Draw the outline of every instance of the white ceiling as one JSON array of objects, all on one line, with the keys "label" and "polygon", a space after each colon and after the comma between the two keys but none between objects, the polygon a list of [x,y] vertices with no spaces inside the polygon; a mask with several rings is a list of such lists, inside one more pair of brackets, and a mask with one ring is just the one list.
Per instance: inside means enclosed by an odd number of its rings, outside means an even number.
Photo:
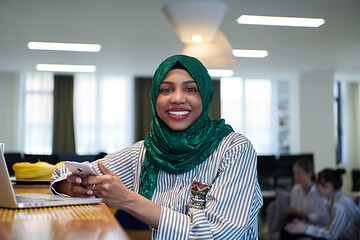
[{"label": "white ceiling", "polygon": [[[0,0],[0,72],[34,71],[37,63],[96,64],[98,74],[122,74],[134,76],[151,76],[158,65],[167,56],[180,53],[184,46],[160,8],[171,0],[11,0]],[[265,49],[269,51],[269,56],[263,59],[255,59],[239,58],[239,64],[231,67],[237,76],[248,77],[290,78],[304,72],[319,71],[333,71],[337,74],[360,75],[360,0],[222,0],[229,4],[229,9],[220,28],[234,48],[249,49]],[[243,14],[271,15],[325,18],[325,24],[318,28],[303,28],[239,25],[235,20]],[[99,43],[103,46],[99,53],[86,53],[39,51],[27,50],[28,41],[43,41]]]}]

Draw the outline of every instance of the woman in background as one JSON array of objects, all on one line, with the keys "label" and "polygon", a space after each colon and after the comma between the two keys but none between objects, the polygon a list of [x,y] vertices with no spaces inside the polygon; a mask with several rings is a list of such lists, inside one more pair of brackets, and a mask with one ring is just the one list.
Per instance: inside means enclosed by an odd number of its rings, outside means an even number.
[{"label": "woman in background", "polygon": [[[305,222],[317,225],[324,226],[328,223],[328,213],[325,205],[326,201],[325,197],[320,196],[316,189],[315,178],[312,163],[307,159],[300,159],[294,164],[293,169],[293,174],[296,185],[292,188],[290,196],[290,206],[287,207],[286,212],[287,216],[285,225],[290,222],[294,219],[299,219]],[[293,234],[289,233],[283,229],[281,233],[281,239],[283,240],[298,239],[304,236],[301,234]]]},{"label": "woman in background", "polygon": [[285,227],[285,230],[291,233],[302,233],[308,236],[312,236],[318,238],[336,240],[334,239],[351,240],[358,240],[360,236],[360,210],[349,197],[342,195],[340,191],[342,184],[342,180],[341,176],[346,172],[342,169],[335,170],[329,169],[325,169],[318,174],[317,187],[319,194],[327,198],[327,205],[330,218],[326,227],[312,224],[308,224],[303,221],[296,219]]},{"label": "woman in background", "polygon": [[57,169],[54,173],[51,188],[53,193],[64,193],[74,196],[94,196],[102,198],[109,207],[127,212],[150,226],[153,231],[153,239],[258,239],[257,215],[262,205],[262,198],[256,171],[257,155],[250,141],[242,135],[233,131],[223,120],[212,120],[208,115],[214,94],[214,87],[206,68],[195,58],[183,55],[175,55],[162,62],[154,74],[150,96],[152,115],[150,132],[145,141],[140,141],[125,149],[107,156],[101,160],[92,163],[101,176],[91,176],[83,179],[71,175],[65,167]]}]

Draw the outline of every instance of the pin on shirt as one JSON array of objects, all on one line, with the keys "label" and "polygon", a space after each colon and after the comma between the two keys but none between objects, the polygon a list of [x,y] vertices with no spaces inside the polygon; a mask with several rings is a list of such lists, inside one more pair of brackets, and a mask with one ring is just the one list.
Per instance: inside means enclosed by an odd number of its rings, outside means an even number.
[{"label": "pin on shirt", "polygon": [[193,208],[200,209],[204,209],[206,204],[206,195],[210,189],[211,187],[211,185],[207,185],[202,183],[197,182],[193,182],[191,188],[191,193],[190,202],[191,203],[187,204],[187,208]]}]

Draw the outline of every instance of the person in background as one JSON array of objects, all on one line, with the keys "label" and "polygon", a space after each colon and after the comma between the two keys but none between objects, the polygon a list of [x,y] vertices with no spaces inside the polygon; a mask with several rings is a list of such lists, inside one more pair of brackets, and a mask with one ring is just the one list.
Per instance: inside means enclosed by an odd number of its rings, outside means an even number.
[{"label": "person in background", "polygon": [[64,167],[59,168],[54,172],[51,190],[53,194],[63,193],[73,196],[94,196],[102,198],[109,207],[127,212],[150,226],[154,239],[258,239],[257,215],[263,203],[260,189],[257,178],[256,164],[257,155],[250,141],[244,135],[234,132],[231,126],[225,124],[224,120],[212,120],[208,115],[211,103],[214,96],[214,88],[210,77],[205,67],[195,58],[183,55],[176,55],[168,58],[161,63],[154,74],[150,96],[152,115],[150,132],[146,139],[118,152],[108,155],[102,159],[91,163],[101,176],[92,176],[82,179],[73,175]]},{"label": "person in background", "polygon": [[326,227],[306,223],[303,221],[296,219],[285,227],[285,230],[291,233],[302,233],[306,235],[318,238],[336,240],[336,239],[349,240],[358,240],[360,236],[360,210],[349,197],[342,195],[340,191],[342,184],[342,180],[341,176],[346,172],[342,169],[332,170],[334,169],[323,169],[318,175],[317,184],[317,188],[320,194],[321,195],[327,197],[327,205],[330,218]]},{"label": "person in background", "polygon": [[[292,189],[290,195],[290,206],[287,206],[286,213],[287,215],[285,225],[290,222],[294,219],[299,219],[305,222],[322,226],[326,226],[328,219],[328,213],[326,207],[326,198],[319,195],[316,188],[315,179],[313,168],[311,161],[307,159],[300,159],[294,164],[293,169],[293,174],[296,185]],[[292,234],[282,229],[281,236],[280,238],[283,240],[298,239],[303,237],[303,234]]]}]

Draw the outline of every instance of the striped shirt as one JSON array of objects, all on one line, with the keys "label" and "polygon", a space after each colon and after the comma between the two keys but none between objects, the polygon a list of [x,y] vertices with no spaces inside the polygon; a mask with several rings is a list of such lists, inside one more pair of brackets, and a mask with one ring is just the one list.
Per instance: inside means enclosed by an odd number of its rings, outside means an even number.
[{"label": "striped shirt", "polygon": [[[152,239],[258,239],[258,232],[257,215],[263,203],[260,188],[257,180],[256,161],[257,155],[252,145],[248,139],[239,133],[231,133],[220,142],[216,150],[205,161],[186,173],[175,175],[159,170],[157,185],[153,195],[152,201],[162,206],[160,219],[157,230],[153,230]],[[144,159],[146,151],[143,140],[130,147],[123,150],[106,156],[103,160],[105,166],[117,174],[126,187],[136,192],[139,192],[139,180],[142,163]],[[190,203],[191,195],[190,189],[193,182],[198,182],[211,186],[205,198],[206,204],[204,209],[188,208],[186,204]],[[54,171],[53,179],[61,180],[65,178],[67,171],[63,166]],[[97,163],[93,162],[93,166],[98,170]]]},{"label": "striped shirt", "polygon": [[324,226],[328,223],[328,214],[326,206],[326,198],[319,195],[316,188],[315,184],[311,187],[310,191],[306,194],[302,186],[297,183],[292,189],[290,197],[290,205],[303,213],[307,214],[309,223]]},{"label": "striped shirt", "polygon": [[308,225],[306,229],[305,234],[315,237],[336,240],[334,239],[349,240],[358,240],[360,236],[360,210],[349,197],[343,195],[339,192],[336,192],[333,197],[328,203],[330,219],[326,227],[321,227],[314,225]]}]

